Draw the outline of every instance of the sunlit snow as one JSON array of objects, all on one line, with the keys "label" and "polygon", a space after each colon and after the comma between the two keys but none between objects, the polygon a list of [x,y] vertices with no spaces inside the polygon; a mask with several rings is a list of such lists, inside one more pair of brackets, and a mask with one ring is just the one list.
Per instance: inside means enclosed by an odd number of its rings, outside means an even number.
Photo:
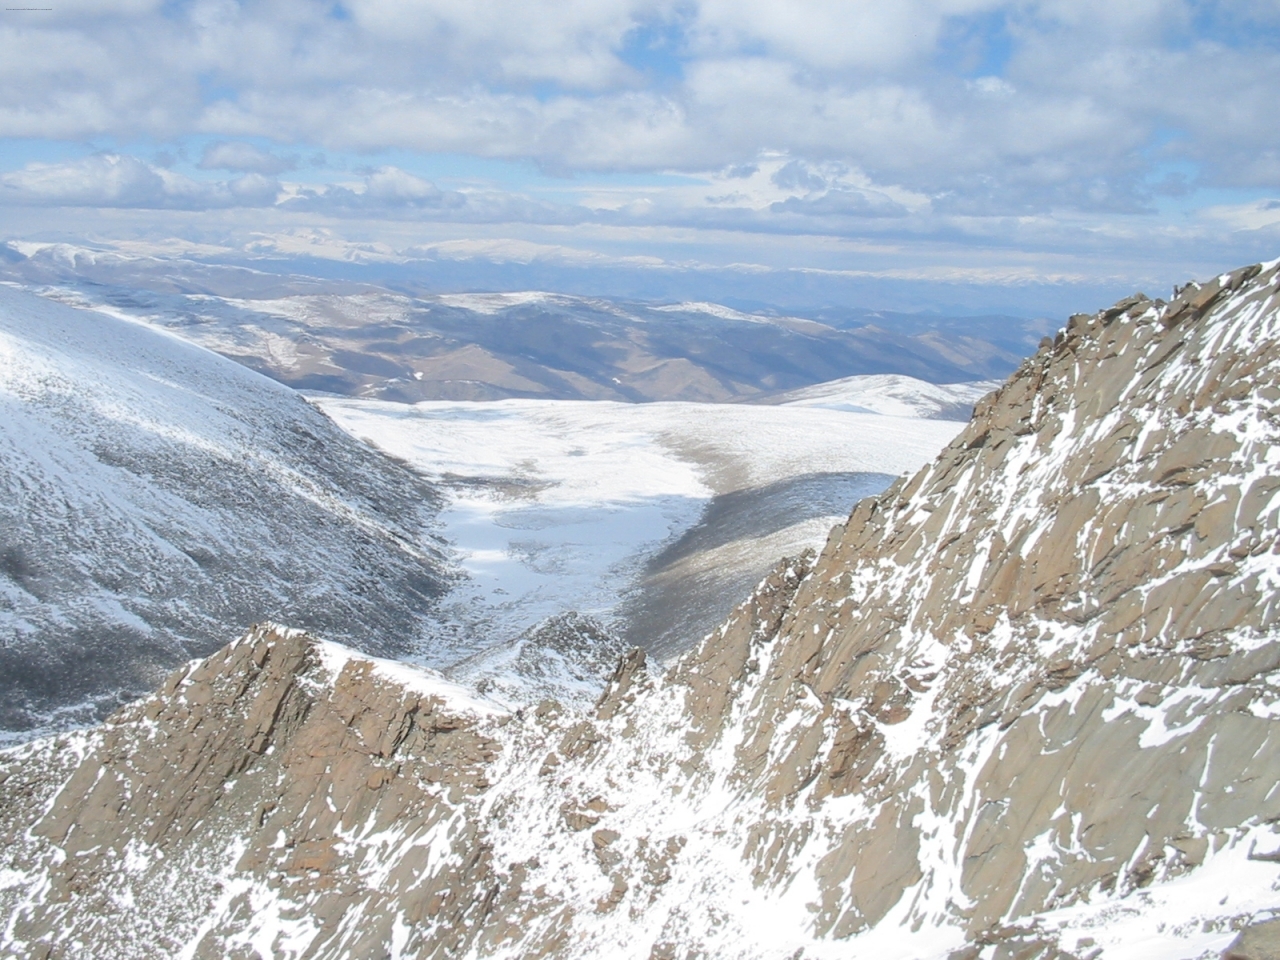
[{"label": "sunlit snow", "polygon": [[[403,460],[444,486],[449,498],[441,519],[473,581],[466,602],[472,612],[481,611],[496,640],[506,639],[550,615],[573,609],[609,622],[653,551],[695,526],[713,495],[758,488],[809,474],[870,474],[887,478],[916,469],[934,456],[963,426],[959,422],[795,406],[518,400],[405,404],[319,396],[312,401],[354,435]],[[820,545],[832,524],[844,520],[851,502],[833,513],[799,522],[777,546],[794,550]]]}]

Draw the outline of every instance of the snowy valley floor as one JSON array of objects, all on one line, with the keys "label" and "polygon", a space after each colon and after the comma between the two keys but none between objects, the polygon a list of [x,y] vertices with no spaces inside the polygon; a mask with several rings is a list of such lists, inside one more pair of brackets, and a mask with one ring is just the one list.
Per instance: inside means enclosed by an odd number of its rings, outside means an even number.
[{"label": "snowy valley floor", "polygon": [[[932,458],[962,427],[961,422],[900,415],[917,409],[872,390],[888,378],[857,378],[834,392],[833,406],[665,403],[633,404],[581,401],[424,402],[416,405],[316,396],[311,400],[347,431],[400,459],[439,484],[449,498],[440,518],[471,579],[454,593],[448,614],[496,642],[508,640],[547,617],[573,609],[595,618],[620,637],[665,656],[689,645],[715,626],[778,558],[821,545],[830,527],[846,518],[853,504]],[[895,377],[922,390],[973,394],[968,384],[943,388]],[[462,651],[438,650],[423,659],[440,667]],[[873,412],[878,404],[897,416]],[[856,413],[847,398],[856,394]]]}]

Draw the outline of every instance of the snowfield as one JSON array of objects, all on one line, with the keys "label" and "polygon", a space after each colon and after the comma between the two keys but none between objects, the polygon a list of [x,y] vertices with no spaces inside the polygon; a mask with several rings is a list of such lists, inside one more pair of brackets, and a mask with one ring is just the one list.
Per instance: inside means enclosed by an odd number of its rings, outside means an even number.
[{"label": "snowfield", "polygon": [[[405,404],[316,396],[311,400],[349,433],[410,464],[446,492],[442,531],[456,546],[473,583],[455,592],[449,609],[461,619],[474,618],[500,643],[546,618],[572,609],[593,616],[615,631],[636,636],[628,627],[638,597],[659,551],[698,530],[714,547],[693,551],[713,567],[723,600],[695,622],[709,631],[778,557],[821,545],[831,525],[844,519],[857,498],[877,492],[896,476],[925,464],[963,427],[959,422],[802,406],[518,400]],[[715,499],[746,504],[725,530],[699,529]],[[922,395],[951,390],[959,403],[974,391],[970,385],[940,387],[915,381]],[[697,627],[683,636],[683,647],[702,637]],[[794,487],[804,496],[778,509]]]}]

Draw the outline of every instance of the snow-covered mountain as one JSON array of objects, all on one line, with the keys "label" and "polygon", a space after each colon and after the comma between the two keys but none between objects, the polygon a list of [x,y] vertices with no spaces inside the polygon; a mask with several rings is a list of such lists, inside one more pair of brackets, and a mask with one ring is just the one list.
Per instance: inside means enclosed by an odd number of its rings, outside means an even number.
[{"label": "snow-covered mountain", "polygon": [[207,660],[175,672],[153,697],[118,712],[105,727],[33,743],[0,757],[0,944],[14,955],[242,957],[886,958],[1011,960],[1016,957],[1178,960],[1222,953],[1262,960],[1280,900],[1280,500],[1280,268],[1271,262],[1188,287],[1169,304],[1136,297],[1071,323],[977,409],[973,420],[933,463],[858,505],[817,556],[781,563],[722,627],[661,675],[629,653],[589,714],[549,702],[511,714],[436,676],[362,658],[283,629],[261,628]]},{"label": "snow-covered mountain", "polygon": [[879,414],[889,416],[952,420],[967,422],[971,417],[974,403],[1000,385],[995,380],[944,384],[936,384],[897,374],[882,374],[848,377],[760,399],[754,402]]},{"label": "snow-covered mountain", "polygon": [[[267,617],[284,619],[369,652],[399,655],[442,668],[491,646],[556,634],[536,629],[543,620],[575,612],[600,620],[609,632],[668,655],[714,627],[778,556],[817,545],[851,499],[882,489],[895,475],[924,463],[960,426],[817,410],[714,405],[544,401],[406,404],[326,398],[313,401],[349,431],[349,437],[290,390],[151,325],[1,288],[0,323],[6,350],[0,381],[6,416],[0,427],[9,487],[3,506],[1,617],[15,639],[0,652],[0,678],[9,697],[0,724],[15,736],[91,720],[152,686],[165,668],[215,648],[225,634]],[[448,540],[462,564],[446,576],[441,552]]]},{"label": "snow-covered mountain", "polygon": [[372,653],[402,654],[445,641],[431,613],[451,579],[432,526],[440,500],[430,483],[347,436],[291,390],[211,352],[145,325],[72,308],[7,287],[0,287],[0,704],[0,730],[27,735],[45,725],[89,722],[149,689],[174,665],[217,649],[227,634],[267,617],[287,619]]}]

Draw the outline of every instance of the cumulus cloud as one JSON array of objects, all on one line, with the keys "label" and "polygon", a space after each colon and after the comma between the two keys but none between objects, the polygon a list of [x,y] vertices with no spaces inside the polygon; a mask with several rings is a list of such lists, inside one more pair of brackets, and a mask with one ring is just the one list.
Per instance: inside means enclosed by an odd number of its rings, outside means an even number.
[{"label": "cumulus cloud", "polygon": [[338,183],[320,186],[296,186],[292,194],[277,205],[283,211],[347,218],[378,218],[465,223],[510,223],[568,224],[579,223],[592,217],[591,211],[572,204],[554,204],[495,189],[480,189],[468,191],[443,190],[430,181],[393,166],[383,166],[368,172],[359,183]]},{"label": "cumulus cloud", "polygon": [[783,189],[800,189],[808,192],[824,190],[828,184],[826,179],[812,170],[801,160],[791,160],[776,171],[771,177],[772,182]]},{"label": "cumulus cloud", "polygon": [[[1140,0],[1122,4],[1092,0],[597,0],[586,2],[449,0],[407,5],[396,0],[350,0],[340,5],[247,4],[200,0],[179,4],[135,0],[107,8],[85,3],[61,5],[53,19],[0,28],[0,135],[57,137],[214,135],[205,168],[278,176],[292,162],[238,140],[251,135],[336,150],[406,149],[534,159],[551,169],[706,169],[750,162],[762,149],[784,150],[817,163],[839,160],[872,172],[880,179],[936,193],[965,190],[976,172],[996,184],[1038,159],[1064,156],[1083,180],[1114,177],[1137,150],[1158,142],[1200,168],[1204,183],[1280,184],[1274,163],[1254,164],[1245,172],[1232,159],[1276,150],[1280,53],[1274,48],[1280,8],[1253,0]],[[661,34],[669,68],[657,85],[634,38]],[[1073,195],[1069,190],[1045,196],[1044,210]]]},{"label": "cumulus cloud", "polygon": [[443,191],[431,182],[394,167],[384,166],[366,175],[362,183],[355,185],[336,184],[317,188],[301,188],[297,195],[286,200],[283,205],[289,208],[338,215],[348,214],[399,213],[418,211],[439,211],[464,207],[467,199],[460,193]]},{"label": "cumulus cloud", "polygon": [[282,157],[260,149],[248,143],[236,141],[215,141],[206,145],[197,167],[201,169],[225,170],[256,173],[268,176],[274,176],[297,167],[297,157]]},{"label": "cumulus cloud", "polygon": [[[199,161],[150,163],[114,152],[0,173],[0,202],[30,207],[93,206],[183,210],[270,207],[282,215],[412,223],[589,225],[597,237],[660,227],[835,237],[852,242],[968,242],[1077,251],[1130,242],[1154,251],[1212,238],[1210,230],[1274,230],[1253,201],[1280,191],[1280,7],[1263,0],[576,0],[471,0],[236,3],[225,0],[127,0],[109,5],[70,0],[49,17],[0,24],[0,137],[60,139],[104,145],[150,140],[178,155],[185,145]],[[541,189],[461,175],[426,180],[403,152],[529,162],[564,181]],[[599,173],[688,174],[689,183],[625,189]],[[1242,214],[1195,217],[1195,207],[1239,198]]]},{"label": "cumulus cloud", "polygon": [[854,189],[833,189],[815,197],[792,197],[787,200],[773,203],[770,208],[773,212],[806,216],[835,217],[905,217],[910,213],[905,207],[882,194],[877,194]]},{"label": "cumulus cloud", "polygon": [[275,202],[280,187],[277,181],[254,172],[232,180],[209,182],[197,181],[148,164],[134,157],[111,154],[98,154],[81,160],[57,164],[28,164],[25,169],[0,175],[0,203],[13,205],[198,210],[269,205]]}]

